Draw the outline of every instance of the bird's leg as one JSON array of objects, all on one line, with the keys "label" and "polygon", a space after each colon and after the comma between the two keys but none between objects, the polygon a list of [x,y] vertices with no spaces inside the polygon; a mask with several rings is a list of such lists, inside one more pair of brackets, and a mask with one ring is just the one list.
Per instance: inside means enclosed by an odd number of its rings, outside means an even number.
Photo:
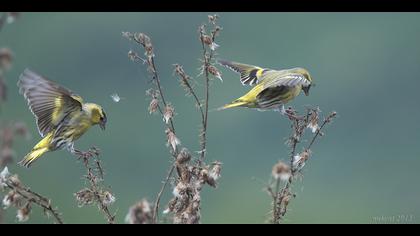
[{"label": "bird's leg", "polygon": [[286,108],[285,110],[284,104],[281,104],[280,108],[279,106],[279,110],[281,114],[282,115],[287,115]]}]

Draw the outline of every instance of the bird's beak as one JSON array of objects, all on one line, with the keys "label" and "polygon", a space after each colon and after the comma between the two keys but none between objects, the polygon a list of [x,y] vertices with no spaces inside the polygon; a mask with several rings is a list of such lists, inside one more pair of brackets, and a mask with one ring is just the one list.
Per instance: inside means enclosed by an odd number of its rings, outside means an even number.
[{"label": "bird's beak", "polygon": [[309,94],[310,85],[306,87],[304,87],[302,88],[306,96],[310,95]]},{"label": "bird's beak", "polygon": [[100,121],[99,125],[102,130],[105,130],[107,121],[107,119],[105,115],[104,118]]}]

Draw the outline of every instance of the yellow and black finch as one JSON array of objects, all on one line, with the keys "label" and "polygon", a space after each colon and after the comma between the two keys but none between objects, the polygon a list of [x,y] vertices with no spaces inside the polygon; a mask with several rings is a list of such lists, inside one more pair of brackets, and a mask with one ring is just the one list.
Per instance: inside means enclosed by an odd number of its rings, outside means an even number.
[{"label": "yellow and black finch", "polygon": [[255,85],[247,94],[220,108],[220,110],[236,107],[242,107],[255,108],[263,110],[277,109],[281,108],[284,112],[284,105],[296,97],[303,90],[306,95],[308,95],[312,82],[312,78],[307,70],[303,68],[296,68],[281,70],[276,70],[224,60],[218,60],[218,63],[240,74],[240,80],[243,85]]},{"label": "yellow and black finch", "polygon": [[92,126],[99,124],[102,129],[105,129],[107,118],[105,113],[101,106],[93,103],[84,103],[82,98],[69,90],[35,73],[27,68],[21,75],[18,84],[20,91],[26,99],[30,109],[36,118],[36,122],[40,134],[43,139],[33,147],[33,148],[24,158],[19,164],[28,167],[37,159],[47,152],[65,148],[74,153],[79,151],[74,149],[74,142],[78,139]]}]

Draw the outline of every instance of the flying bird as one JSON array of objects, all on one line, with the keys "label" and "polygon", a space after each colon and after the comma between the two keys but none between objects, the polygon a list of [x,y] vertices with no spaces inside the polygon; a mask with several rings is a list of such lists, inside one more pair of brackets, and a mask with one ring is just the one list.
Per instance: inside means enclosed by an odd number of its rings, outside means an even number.
[{"label": "flying bird", "polygon": [[47,152],[65,148],[74,154],[78,152],[74,147],[74,142],[78,139],[91,127],[98,124],[104,130],[107,122],[107,118],[105,113],[101,106],[93,103],[84,103],[83,99],[78,95],[52,81],[45,78],[26,68],[21,75],[18,84],[21,93],[25,98],[31,111],[35,117],[38,130],[42,138],[24,158],[19,164],[28,168],[35,161]]},{"label": "flying bird", "polygon": [[235,62],[223,60],[218,60],[218,63],[240,74],[240,80],[243,85],[255,85],[247,94],[218,109],[220,110],[237,107],[256,108],[262,110],[274,110],[279,109],[283,113],[285,112],[284,105],[292,100],[303,90],[308,97],[310,88],[312,84],[312,78],[307,70],[303,68],[296,68],[281,70],[276,70]]}]

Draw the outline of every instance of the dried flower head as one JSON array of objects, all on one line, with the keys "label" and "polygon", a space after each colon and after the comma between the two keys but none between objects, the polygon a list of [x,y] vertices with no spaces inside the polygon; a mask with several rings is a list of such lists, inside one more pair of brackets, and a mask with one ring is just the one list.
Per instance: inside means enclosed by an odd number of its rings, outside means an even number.
[{"label": "dried flower head", "polygon": [[22,196],[15,191],[14,190],[10,190],[7,195],[3,198],[2,204],[4,209],[6,209],[11,206],[19,207],[22,205],[23,201],[24,200]]},{"label": "dried flower head", "polygon": [[13,54],[11,50],[7,48],[1,48],[0,51],[0,71],[6,71],[10,69],[12,62],[13,58]]},{"label": "dried flower head", "polygon": [[137,61],[135,60],[139,57],[136,52],[135,52],[131,50],[128,52],[128,58],[132,61]]},{"label": "dried flower head", "polygon": [[12,185],[14,187],[18,187],[22,186],[22,184],[17,174],[13,174],[15,175],[11,175],[8,179],[11,186]]},{"label": "dried flower head", "polygon": [[25,206],[17,211],[17,216],[16,216],[19,222],[24,222],[28,220],[29,219],[29,215],[31,211],[31,204],[28,202]]},{"label": "dried flower head", "polygon": [[216,181],[220,178],[221,174],[221,167],[222,163],[218,161],[217,161],[212,164],[213,165],[212,169],[211,169],[209,174],[210,178],[214,179]]},{"label": "dried flower head", "polygon": [[102,204],[106,206],[109,206],[113,204],[116,200],[115,196],[113,196],[111,192],[107,191],[104,191],[101,195],[102,200]]},{"label": "dried flower head", "polygon": [[175,152],[178,145],[180,145],[181,142],[180,141],[176,136],[171,129],[167,128],[165,132],[166,132],[167,138],[167,146],[171,146],[173,151]]},{"label": "dried flower head", "polygon": [[220,71],[214,66],[211,65],[207,67],[208,72],[223,82],[223,81]]},{"label": "dried flower head", "polygon": [[210,23],[215,24],[216,24],[216,22],[219,17],[217,14],[213,14],[215,15],[208,15],[208,19]]},{"label": "dried flower head", "polygon": [[180,198],[186,194],[188,187],[187,185],[180,181],[175,187],[172,192],[175,197]]},{"label": "dried flower head", "polygon": [[95,199],[95,195],[93,191],[87,188],[85,188],[81,190],[74,194],[78,203],[78,206],[81,207],[85,205],[89,205],[94,203]]},{"label": "dried flower head", "polygon": [[174,115],[174,111],[175,111],[173,106],[170,104],[168,104],[165,108],[163,115],[163,119],[167,125],[169,123],[170,119],[172,119]]},{"label": "dried flower head", "polygon": [[122,32],[122,36],[125,38],[129,40],[133,40],[134,36],[131,32]]},{"label": "dried flower head", "polygon": [[291,170],[289,166],[283,162],[281,161],[278,162],[278,163],[273,166],[272,173],[273,178],[277,180],[279,179],[283,181],[286,181],[290,178],[291,174]]},{"label": "dried flower head", "polygon": [[7,186],[6,182],[10,176],[10,173],[7,166],[5,167],[4,168],[0,174],[0,187],[3,188]]},{"label": "dried flower head", "polygon": [[202,33],[201,35],[201,39],[202,43],[203,43],[210,47],[211,50],[214,51],[220,46],[214,42],[212,37],[206,34]]},{"label": "dried flower head", "polygon": [[178,165],[182,165],[190,161],[191,159],[191,155],[187,149],[186,148],[182,148],[177,157],[176,161]]},{"label": "dried flower head", "polygon": [[309,121],[307,127],[308,128],[312,131],[312,133],[318,132],[317,131],[319,128],[319,124],[318,126],[319,119],[318,112],[315,110],[314,110],[311,115],[309,119]]},{"label": "dried flower head", "polygon": [[141,201],[130,207],[128,214],[126,216],[125,221],[130,224],[148,224],[152,223],[153,218],[152,211],[150,204],[146,199],[142,199]]},{"label": "dried flower head", "polygon": [[309,159],[310,155],[310,151],[308,150],[306,150],[301,153],[293,157],[293,170],[297,171],[301,170],[304,166],[306,162]]},{"label": "dried flower head", "polygon": [[159,101],[157,98],[153,98],[150,103],[148,108],[149,114],[156,113],[158,109]]}]

